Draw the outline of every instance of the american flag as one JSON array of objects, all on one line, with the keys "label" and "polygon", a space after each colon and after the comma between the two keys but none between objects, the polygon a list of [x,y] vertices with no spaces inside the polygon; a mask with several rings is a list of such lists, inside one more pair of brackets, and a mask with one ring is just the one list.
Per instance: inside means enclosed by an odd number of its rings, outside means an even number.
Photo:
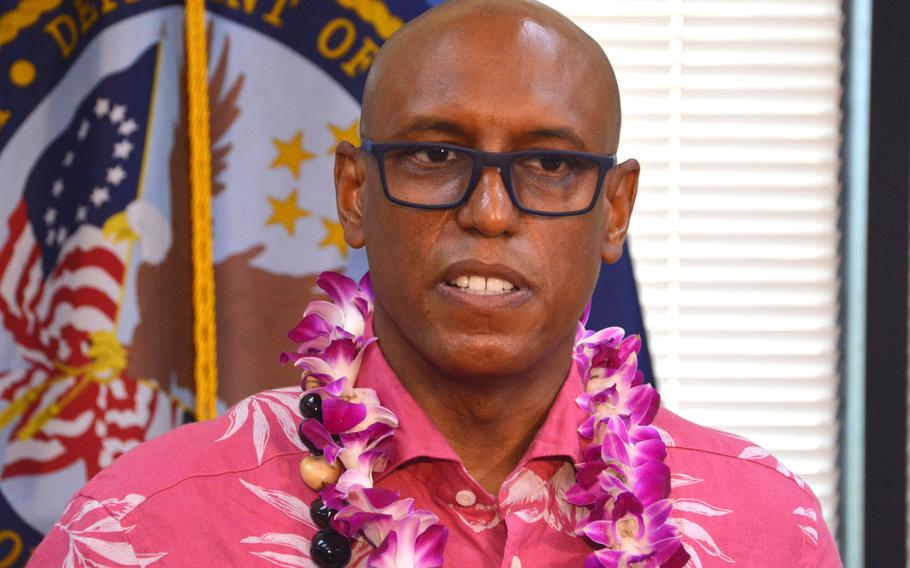
[{"label": "american flag", "polygon": [[0,310],[4,326],[13,337],[22,365],[0,373],[0,401],[8,403],[0,412],[0,426],[12,424],[4,458],[3,479],[58,471],[77,463],[84,464],[85,477],[90,477],[120,454],[145,439],[159,399],[151,382],[134,380],[126,375],[126,352],[117,339],[117,321],[134,234],[143,163],[158,49],[153,45],[124,71],[103,78],[77,107],[64,131],[48,145],[32,168],[20,199],[7,221],[8,236],[0,251]]}]

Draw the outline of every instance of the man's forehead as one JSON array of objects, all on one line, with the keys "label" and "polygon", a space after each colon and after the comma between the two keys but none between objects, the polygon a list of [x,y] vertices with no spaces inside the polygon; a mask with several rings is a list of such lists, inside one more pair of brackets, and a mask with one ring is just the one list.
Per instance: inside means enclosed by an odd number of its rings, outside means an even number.
[{"label": "man's forehead", "polygon": [[[456,116],[467,117],[460,110],[481,110],[478,103],[496,100],[507,105],[511,115],[521,117],[548,108],[555,112],[564,107],[567,112],[578,110],[587,102],[601,118],[610,118],[618,131],[618,97],[611,68],[599,46],[566,18],[542,5],[522,1],[484,0],[451,2],[406,25],[387,42],[371,70],[364,96],[363,129],[365,135],[375,135],[379,131],[389,134],[389,124],[394,121],[395,131],[407,127],[412,121],[431,122],[443,103]],[[540,130],[565,128],[557,121],[549,125],[543,122],[534,128]],[[491,109],[491,117],[476,116],[481,120],[510,119]]]}]

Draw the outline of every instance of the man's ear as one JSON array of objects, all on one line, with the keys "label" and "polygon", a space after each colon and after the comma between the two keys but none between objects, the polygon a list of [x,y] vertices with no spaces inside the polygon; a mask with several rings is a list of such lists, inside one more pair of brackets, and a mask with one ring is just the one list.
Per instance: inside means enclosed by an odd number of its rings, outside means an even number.
[{"label": "man's ear", "polygon": [[337,146],[335,154],[334,177],[338,217],[343,229],[345,240],[351,248],[361,248],[365,245],[363,212],[366,187],[366,170],[364,161],[359,158],[359,150],[347,141],[343,141]]},{"label": "man's ear", "polygon": [[604,205],[606,209],[605,228],[602,252],[602,260],[608,263],[615,263],[620,259],[633,208],[637,194],[640,166],[637,160],[630,159],[612,168],[607,174],[603,189],[606,193]]}]

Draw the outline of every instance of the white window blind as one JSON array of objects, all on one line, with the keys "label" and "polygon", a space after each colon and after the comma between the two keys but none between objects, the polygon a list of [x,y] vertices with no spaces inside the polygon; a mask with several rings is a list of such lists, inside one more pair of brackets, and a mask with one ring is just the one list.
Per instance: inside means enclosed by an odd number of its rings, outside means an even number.
[{"label": "white window blind", "polygon": [[641,186],[630,231],[631,246],[657,378],[666,406],[695,422],[744,435],[768,449],[809,483],[820,499],[831,531],[836,530],[837,492],[837,459],[838,221],[842,24],[841,0],[549,0],[550,4],[570,17],[602,44],[615,66],[623,98],[624,119],[619,158],[637,157],[642,163]]}]

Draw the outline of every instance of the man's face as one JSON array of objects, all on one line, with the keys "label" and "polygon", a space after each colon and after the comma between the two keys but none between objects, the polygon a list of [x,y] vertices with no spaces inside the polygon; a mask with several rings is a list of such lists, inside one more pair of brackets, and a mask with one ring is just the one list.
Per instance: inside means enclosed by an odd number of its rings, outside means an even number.
[{"label": "man's face", "polygon": [[[627,212],[611,206],[605,188],[596,207],[585,215],[557,218],[520,214],[511,203],[498,169],[487,167],[469,201],[457,209],[430,211],[393,204],[384,197],[375,158],[361,152],[357,165],[361,183],[362,230],[376,295],[375,328],[386,355],[408,352],[421,358],[438,372],[471,381],[523,375],[556,355],[566,371],[576,323],[594,287],[609,230]],[[563,149],[605,154],[617,150],[608,146],[612,126],[604,109],[604,89],[591,87],[602,76],[591,61],[558,34],[530,20],[515,20],[492,32],[479,21],[451,29],[415,49],[411,58],[396,63],[379,86],[380,109],[367,126],[366,134],[376,142],[418,141],[448,143],[493,152],[533,149]],[[502,279],[515,286],[512,292],[480,295],[456,285],[465,278]]]}]

